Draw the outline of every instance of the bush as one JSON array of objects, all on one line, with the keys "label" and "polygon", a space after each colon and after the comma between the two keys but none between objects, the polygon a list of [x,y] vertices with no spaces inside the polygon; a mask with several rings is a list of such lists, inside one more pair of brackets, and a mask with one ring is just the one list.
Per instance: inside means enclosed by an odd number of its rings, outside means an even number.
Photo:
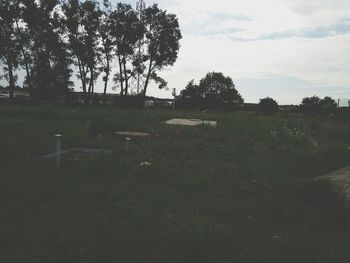
[{"label": "bush", "polygon": [[193,80],[189,82],[178,98],[177,102],[177,107],[185,109],[196,109],[198,108],[203,109],[226,110],[232,110],[240,108],[244,101],[243,99],[236,89],[232,79],[223,75],[223,73],[219,72],[211,72],[206,74],[206,76],[201,79],[199,84],[195,84]]},{"label": "bush", "polygon": [[301,112],[307,115],[327,115],[332,113],[336,113],[337,107],[336,101],[329,97],[325,97],[324,99],[320,99],[319,97],[315,96],[312,97],[307,97],[303,99],[301,105],[300,103],[300,108]]},{"label": "bush", "polygon": [[260,99],[260,101],[258,105],[258,111],[264,114],[274,114],[278,112],[279,108],[278,103],[273,99],[269,97],[265,97],[267,98]]}]

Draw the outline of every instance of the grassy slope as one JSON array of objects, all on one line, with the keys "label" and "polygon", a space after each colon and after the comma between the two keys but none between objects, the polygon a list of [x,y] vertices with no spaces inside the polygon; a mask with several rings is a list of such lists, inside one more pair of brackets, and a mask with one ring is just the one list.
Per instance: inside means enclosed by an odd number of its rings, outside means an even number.
[{"label": "grassy slope", "polygon": [[[17,107],[1,106],[0,111],[0,262],[292,262],[347,262],[350,255],[350,230],[348,218],[336,204],[333,196],[324,191],[325,186],[310,183],[311,179],[349,164],[350,124],[337,121],[310,119],[294,116],[265,117],[247,113],[185,113],[149,111],[124,111],[108,109],[84,109]],[[61,171],[53,171],[53,162],[37,160],[38,155],[54,150],[53,136],[56,132],[64,135],[64,147],[93,147],[114,149],[114,154],[78,162],[64,161]],[[192,128],[167,126],[161,122],[173,117],[186,117],[219,120],[219,125],[216,129],[205,127]],[[108,133],[112,130],[126,130],[152,132],[152,138],[133,140],[129,153],[125,153],[120,139]],[[98,132],[104,136],[87,136],[86,121],[96,121],[97,127],[109,127]],[[152,163],[152,167],[139,167],[142,160]],[[295,128],[299,132],[287,133]]]}]

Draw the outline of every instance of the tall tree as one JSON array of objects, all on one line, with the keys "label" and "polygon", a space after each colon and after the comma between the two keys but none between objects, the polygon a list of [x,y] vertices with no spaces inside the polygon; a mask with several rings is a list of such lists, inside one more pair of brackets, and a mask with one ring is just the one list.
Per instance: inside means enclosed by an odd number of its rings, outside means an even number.
[{"label": "tall tree", "polygon": [[112,12],[110,16],[111,26],[111,34],[116,47],[116,55],[118,60],[119,72],[115,76],[115,81],[120,83],[121,91],[121,95],[128,95],[129,91],[129,82],[131,78],[135,76],[140,64],[137,62],[137,58],[136,54],[137,50],[137,45],[138,41],[142,36],[144,32],[144,28],[140,21],[138,16],[135,10],[128,4],[118,3],[116,10]]},{"label": "tall tree", "polygon": [[106,101],[106,97],[109,78],[111,71],[111,65],[114,57],[115,41],[113,41],[112,30],[112,21],[110,17],[111,16],[112,8],[111,4],[108,0],[104,0],[103,5],[103,9],[101,13],[100,20],[100,25],[99,30],[101,38],[101,60],[102,64],[100,70],[100,71],[106,73],[103,77],[104,87],[103,94],[103,98],[105,104]]},{"label": "tall tree", "polygon": [[201,107],[219,109],[233,109],[240,105],[244,102],[243,99],[236,89],[232,79],[228,76],[224,76],[222,72],[211,72],[206,74],[206,76],[201,79],[199,85],[195,84],[193,80],[189,82],[185,89],[181,92],[180,99],[190,99],[194,103]]},{"label": "tall tree", "polygon": [[0,58],[6,66],[5,68],[4,66],[5,76],[8,80],[9,84],[10,92],[9,91],[11,101],[13,99],[15,86],[16,77],[14,72],[19,64],[19,49],[18,42],[16,38],[16,31],[14,26],[17,13],[16,10],[17,2],[13,0],[7,1],[0,1],[0,6]]},{"label": "tall tree", "polygon": [[97,1],[88,0],[82,3],[78,0],[69,0],[63,4],[62,9],[65,18],[63,22],[68,41],[69,48],[75,58],[74,64],[78,67],[78,76],[81,80],[84,97],[86,103],[91,102],[92,96],[94,92],[94,82],[96,81],[98,74],[97,67],[100,54],[99,48],[99,27],[101,12]]},{"label": "tall tree", "polygon": [[63,100],[69,91],[70,80],[71,71],[69,67],[70,61],[65,43],[63,42],[61,28],[59,21],[59,13],[57,9],[59,6],[59,0],[27,0],[22,2],[24,8],[23,19],[27,26],[29,32],[32,37],[33,44],[32,48],[33,56],[33,67],[31,77],[33,88],[32,96],[37,99],[41,99],[54,101]]},{"label": "tall tree", "polygon": [[23,15],[25,11],[25,6],[20,4],[20,1],[16,8],[16,12],[15,23],[16,33],[17,37],[16,37],[20,50],[21,54],[21,58],[20,63],[22,67],[24,67],[26,74],[23,86],[28,87],[31,94],[32,90],[31,74],[33,62],[32,54],[31,49],[32,51],[33,42],[27,26],[23,19]]},{"label": "tall tree", "polygon": [[159,84],[159,88],[162,88],[166,86],[166,81],[157,75],[157,72],[168,66],[172,66],[175,62],[178,56],[178,53],[180,46],[179,42],[182,37],[177,17],[173,14],[167,14],[167,12],[162,10],[155,4],[145,9],[142,15],[142,20],[146,29],[145,38],[146,54],[143,55],[142,59],[145,64],[146,62],[146,71],[144,75],[145,79],[143,91],[143,96],[145,97],[149,83],[152,80]]},{"label": "tall tree", "polygon": [[98,47],[100,38],[98,28],[99,30],[99,26],[101,11],[99,8],[98,2],[90,0],[88,0],[84,2],[83,1],[80,12],[81,20],[81,25],[84,29],[85,33],[83,37],[87,54],[87,65],[89,69],[89,79],[88,96],[89,102],[91,102],[94,92],[94,84],[99,74],[98,69],[97,71],[98,62],[100,59],[100,52]]}]

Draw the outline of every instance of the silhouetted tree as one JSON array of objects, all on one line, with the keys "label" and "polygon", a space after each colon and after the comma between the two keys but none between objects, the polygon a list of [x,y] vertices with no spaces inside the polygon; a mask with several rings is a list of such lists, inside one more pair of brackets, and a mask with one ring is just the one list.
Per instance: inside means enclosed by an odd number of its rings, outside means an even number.
[{"label": "silhouetted tree", "polygon": [[146,64],[144,76],[145,78],[143,92],[143,96],[145,97],[149,83],[152,80],[159,84],[159,88],[163,88],[167,85],[166,81],[157,75],[157,72],[168,66],[172,66],[175,62],[177,58],[180,45],[179,41],[182,37],[177,17],[173,14],[167,14],[167,12],[162,10],[155,4],[145,9],[142,15],[142,20],[146,30],[144,44],[146,48],[146,52],[142,57],[142,61]]},{"label": "silhouetted tree", "polygon": [[61,24],[60,26],[59,14],[56,10],[59,4],[58,0],[28,0],[22,1],[23,9],[23,20],[26,24],[28,31],[31,36],[33,43],[31,50],[33,58],[33,65],[31,75],[31,79],[33,87],[32,98],[57,101],[64,99],[69,91],[71,71],[69,67],[71,62],[68,56],[67,48],[62,39]]},{"label": "silhouetted tree", "polygon": [[101,12],[96,1],[88,0],[82,3],[78,0],[69,0],[62,6],[62,10],[65,16],[63,23],[65,27],[65,31],[69,40],[68,45],[70,50],[75,58],[74,64],[78,67],[78,76],[81,81],[84,97],[86,103],[91,102],[92,96],[94,92],[94,83],[98,76],[97,66],[100,58],[99,41],[100,40],[99,33],[99,21],[100,23]]},{"label": "silhouetted tree", "polygon": [[214,72],[210,72],[212,73],[207,73],[205,77],[201,79],[199,85],[195,84],[193,80],[188,83],[185,89],[181,92],[180,97],[180,105],[184,103],[187,99],[187,104],[191,103],[195,107],[207,108],[216,109],[233,109],[238,107],[244,102],[241,96],[235,88],[235,85],[230,77],[225,77],[222,73]]},{"label": "silhouetted tree", "polygon": [[16,82],[16,76],[14,72],[17,68],[19,64],[19,47],[17,39],[15,27],[14,27],[17,14],[16,10],[18,5],[17,1],[10,0],[6,1],[1,1],[0,4],[0,58],[5,65],[4,70],[4,77],[8,80],[9,84],[10,92],[9,92],[11,101],[13,99]]},{"label": "silhouetted tree", "polygon": [[121,91],[121,95],[128,95],[129,91],[129,80],[136,75],[137,70],[139,70],[140,66],[136,53],[138,40],[142,37],[144,30],[143,25],[142,25],[136,12],[130,5],[126,4],[118,3],[116,10],[112,12],[110,16],[111,26],[111,34],[116,47],[116,55],[118,60],[119,72],[115,74],[115,82],[120,84]]},{"label": "silhouetted tree", "polygon": [[337,108],[337,104],[335,100],[334,100],[330,97],[326,96],[319,102],[320,106],[321,113],[324,114],[331,114],[336,112]]},{"label": "silhouetted tree", "polygon": [[307,97],[303,99],[301,105],[300,103],[300,108],[302,112],[302,113],[310,115],[317,115],[321,114],[325,115],[328,114],[335,113],[337,108],[337,104],[336,101],[331,98],[326,96],[322,99],[316,96],[312,96],[314,97]]},{"label": "silhouetted tree", "polygon": [[21,54],[20,65],[25,68],[26,75],[24,80],[23,87],[29,88],[30,93],[32,93],[32,89],[31,72],[33,68],[33,60],[32,53],[33,41],[27,26],[23,19],[25,10],[25,6],[18,1],[18,4],[16,8],[15,26],[16,30],[17,40],[20,50]]},{"label": "silhouetted tree", "polygon": [[110,17],[111,11],[111,5],[108,0],[104,0],[103,5],[105,9],[101,12],[100,21],[100,25],[99,30],[101,38],[102,43],[101,52],[101,61],[102,65],[100,67],[100,71],[106,73],[103,77],[104,85],[103,99],[105,104],[108,83],[111,70],[111,63],[114,56],[113,52],[115,44],[112,40],[111,31],[111,21]]},{"label": "silhouetted tree", "polygon": [[300,108],[301,110],[304,114],[315,115],[320,113],[320,103],[321,99],[319,97],[315,96],[311,97],[307,97],[303,98],[302,103],[301,101]]},{"label": "silhouetted tree", "polygon": [[267,98],[260,99],[258,106],[259,113],[260,112],[264,114],[274,114],[278,112],[279,108],[278,103],[273,99],[269,97],[265,97]]}]

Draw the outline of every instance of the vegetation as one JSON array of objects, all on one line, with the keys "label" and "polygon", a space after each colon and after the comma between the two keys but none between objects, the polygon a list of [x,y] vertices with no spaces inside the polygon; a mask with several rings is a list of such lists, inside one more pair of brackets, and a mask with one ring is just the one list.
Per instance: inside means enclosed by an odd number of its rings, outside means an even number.
[{"label": "vegetation", "polygon": [[311,97],[307,97],[303,99],[300,108],[303,113],[309,115],[324,115],[333,114],[336,112],[337,108],[337,104],[333,99],[329,97],[325,97],[324,99],[320,99],[319,97],[315,96]]},{"label": "vegetation", "polygon": [[217,109],[234,109],[238,107],[243,104],[244,100],[235,88],[235,86],[231,78],[225,76],[220,72],[211,72],[207,73],[205,77],[201,79],[199,85],[195,84],[193,79],[189,82],[184,90],[182,90],[177,103],[178,106],[184,108],[194,108]]},{"label": "vegetation", "polygon": [[97,78],[103,71],[104,91],[105,99],[109,82],[113,73],[111,65],[117,62],[118,68],[114,74],[115,88],[119,88],[121,96],[131,94],[131,83],[136,80],[141,84],[138,90],[132,92],[146,96],[147,87],[152,80],[158,83],[160,88],[166,88],[167,82],[158,76],[157,72],[175,64],[180,46],[181,33],[176,15],[167,13],[155,4],[146,8],[140,14],[127,4],[118,3],[115,9],[108,0],[104,0],[102,6],[98,0],[63,0],[10,0],[1,2],[0,7],[0,60],[5,65],[4,74],[9,83],[11,100],[16,82],[15,71],[19,68],[27,70],[24,86],[28,88],[33,98],[37,100],[54,101],[63,101],[68,97],[72,87],[71,77],[74,67],[80,80],[85,102],[92,102]]},{"label": "vegetation", "polygon": [[278,112],[279,108],[278,103],[273,99],[269,97],[265,97],[267,98],[260,99],[258,107],[259,112],[263,113],[264,114],[274,114]]},{"label": "vegetation", "polygon": [[[230,262],[348,262],[350,254],[348,247],[350,239],[349,216],[330,193],[327,185],[314,183],[314,178],[348,165],[350,125],[348,121],[317,117],[311,118],[300,115],[269,116],[243,112],[217,113],[150,111],[121,111],[113,109],[93,108],[22,107],[13,105],[0,107],[0,198],[1,202],[0,255],[1,262]],[[57,132],[63,134],[63,149],[80,147],[113,149],[111,155],[99,155],[81,160],[63,159],[61,170],[55,171],[54,160],[41,160],[38,156],[55,151],[54,136]],[[201,127],[189,128],[163,125],[164,121],[174,117],[198,118],[219,121],[217,128]],[[113,131],[137,131],[150,132],[152,137],[145,139],[133,139],[128,152],[124,151],[123,139],[115,136]],[[140,162],[149,162],[152,166],[140,166]],[[87,120],[93,124],[88,129]]]}]

